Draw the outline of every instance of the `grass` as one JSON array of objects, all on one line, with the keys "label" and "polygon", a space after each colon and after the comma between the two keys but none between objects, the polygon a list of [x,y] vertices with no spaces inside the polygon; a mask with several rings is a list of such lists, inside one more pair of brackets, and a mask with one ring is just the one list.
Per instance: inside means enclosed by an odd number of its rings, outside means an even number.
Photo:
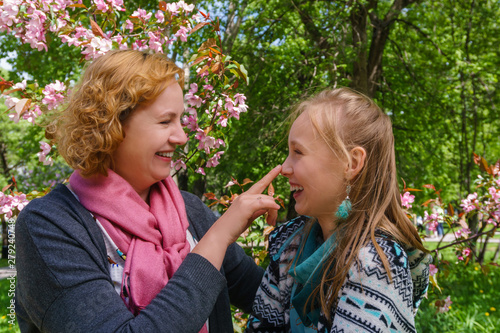
[{"label": "grass", "polygon": [[[445,260],[451,262],[457,262],[457,257],[453,246],[452,246],[440,251],[440,259]],[[487,246],[487,250],[485,254],[485,263],[491,262],[495,252],[498,246],[498,243],[493,243],[489,242]],[[428,250],[432,251],[437,248],[438,242],[424,242],[424,245]],[[441,242],[440,247],[450,244],[449,242]],[[500,257],[497,261],[500,265]],[[482,244],[478,245],[482,248]]]},{"label": "grass", "polygon": [[[422,303],[415,319],[416,319],[417,332],[497,332],[500,325],[500,267],[488,264],[482,268],[478,265],[470,265],[466,267],[462,262],[458,264],[442,264],[436,280],[442,291],[430,286],[428,296]],[[447,313],[437,313],[435,305],[436,300],[445,298],[449,295],[453,303]]]},{"label": "grass", "polygon": [[11,286],[10,284],[10,280],[6,279],[2,279],[0,282],[0,333],[8,333],[6,332],[12,333],[16,332],[16,333],[20,332],[17,322],[17,318],[15,321],[15,325],[13,325],[8,321],[12,321],[8,315],[10,310],[8,308],[11,304],[10,302],[12,298],[9,294]]}]

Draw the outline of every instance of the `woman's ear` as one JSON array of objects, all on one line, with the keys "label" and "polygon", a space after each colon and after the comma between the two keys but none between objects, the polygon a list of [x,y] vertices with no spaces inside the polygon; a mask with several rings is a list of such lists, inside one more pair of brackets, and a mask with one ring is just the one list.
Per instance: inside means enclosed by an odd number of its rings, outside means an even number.
[{"label": "woman's ear", "polygon": [[363,148],[358,146],[358,147],[353,148],[350,152],[350,158],[351,162],[350,165],[348,165],[346,173],[346,179],[350,181],[351,180],[355,178],[361,171],[364,166],[364,164],[366,157],[366,150]]}]

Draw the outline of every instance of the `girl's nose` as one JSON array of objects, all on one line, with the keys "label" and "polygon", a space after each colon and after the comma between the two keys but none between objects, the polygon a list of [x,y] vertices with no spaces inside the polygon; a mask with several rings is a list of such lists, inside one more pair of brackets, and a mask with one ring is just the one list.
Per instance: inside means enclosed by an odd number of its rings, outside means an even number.
[{"label": "girl's nose", "polygon": [[289,178],[292,175],[293,171],[292,165],[288,156],[287,158],[283,164],[282,165],[282,169],[281,174],[284,176]]}]

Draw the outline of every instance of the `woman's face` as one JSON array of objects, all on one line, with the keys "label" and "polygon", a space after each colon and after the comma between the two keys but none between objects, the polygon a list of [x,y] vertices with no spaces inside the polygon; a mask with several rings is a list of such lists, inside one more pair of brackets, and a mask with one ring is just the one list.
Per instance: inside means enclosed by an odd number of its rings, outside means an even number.
[{"label": "woman's face", "polygon": [[172,157],[177,145],[184,145],[187,141],[187,137],[181,125],[181,117],[184,112],[184,104],[182,90],[178,83],[174,81],[150,104],[138,107],[125,121],[123,125],[125,136],[123,141],[113,154],[114,166],[114,171],[130,183],[143,199],[147,198],[150,186],[159,181],[164,179],[170,175]]},{"label": "woman's face", "polygon": [[310,120],[308,113],[304,112],[293,123],[288,139],[289,149],[289,154],[283,165],[282,174],[289,179],[290,187],[296,202],[295,209],[298,214],[316,217],[323,226],[323,221],[328,224],[333,222],[336,209],[346,197],[345,178],[345,173],[347,169],[347,163],[340,160],[315,130]]}]

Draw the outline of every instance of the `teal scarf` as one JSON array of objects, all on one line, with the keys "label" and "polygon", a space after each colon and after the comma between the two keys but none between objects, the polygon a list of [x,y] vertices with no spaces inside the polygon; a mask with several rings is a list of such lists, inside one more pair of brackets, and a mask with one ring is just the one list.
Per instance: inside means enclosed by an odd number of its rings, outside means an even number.
[{"label": "teal scarf", "polygon": [[322,270],[322,265],[334,249],[335,235],[331,236],[324,242],[319,241],[321,233],[321,226],[316,222],[312,227],[310,232],[305,241],[302,251],[298,251],[293,261],[289,274],[295,279],[295,283],[291,297],[291,302],[294,308],[301,320],[303,325],[306,327],[313,325],[317,327],[319,319],[320,309],[319,299],[314,299],[312,310],[310,302],[305,308],[306,302],[313,291],[319,284],[321,280]]}]

